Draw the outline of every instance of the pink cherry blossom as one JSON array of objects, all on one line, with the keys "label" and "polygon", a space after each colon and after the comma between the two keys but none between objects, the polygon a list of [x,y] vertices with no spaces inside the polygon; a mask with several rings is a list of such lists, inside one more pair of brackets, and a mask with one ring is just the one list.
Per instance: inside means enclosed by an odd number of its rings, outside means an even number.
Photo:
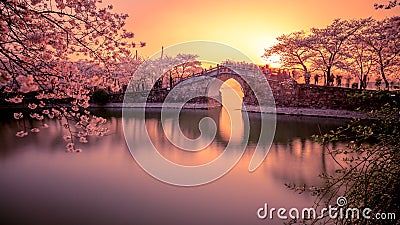
[{"label": "pink cherry blossom", "polygon": [[28,106],[29,109],[36,109],[37,107],[38,106],[34,103],[29,103]]},{"label": "pink cherry blossom", "polygon": [[70,142],[66,145],[67,149],[73,149],[74,147],[74,143]]},{"label": "pink cherry blossom", "polygon": [[36,133],[40,132],[40,129],[38,128],[32,128],[31,131],[32,133]]},{"label": "pink cherry blossom", "polygon": [[23,114],[21,112],[19,113],[14,113],[14,118],[18,120],[19,119],[23,118]]},{"label": "pink cherry blossom", "polygon": [[24,137],[28,135],[28,132],[24,131],[18,131],[16,134],[17,137]]},{"label": "pink cherry blossom", "polygon": [[[38,0],[19,1],[12,0],[0,2],[1,11],[8,13],[0,13],[0,43],[4,43],[0,68],[0,83],[6,96],[6,102],[20,104],[26,108],[26,115],[33,119],[42,121],[46,118],[60,120],[65,129],[66,141],[70,142],[67,147],[70,151],[76,148],[73,144],[75,140],[85,144],[88,136],[93,135],[103,135],[107,133],[106,122],[104,118],[94,116],[85,109],[89,107],[90,96],[95,88],[104,88],[118,93],[124,85],[128,85],[129,79],[126,78],[135,72],[142,59],[133,59],[129,43],[132,43],[133,33],[125,29],[124,25],[128,15],[113,12],[113,6],[101,7],[101,1],[87,0],[56,0],[52,1]],[[47,124],[43,123],[42,127],[24,127],[27,131],[18,131],[16,135],[22,137],[28,135],[28,131],[36,133],[42,128],[48,128]],[[23,119],[23,113],[14,113],[14,119]],[[137,46],[145,46],[144,42],[138,42]]]},{"label": "pink cherry blossom", "polygon": [[79,141],[82,143],[86,143],[89,141],[84,137],[80,137]]},{"label": "pink cherry blossom", "polygon": [[16,96],[16,97],[5,99],[6,101],[12,103],[17,103],[15,104],[20,103],[21,103],[23,99],[24,98],[20,96]]},{"label": "pink cherry blossom", "polygon": [[72,136],[68,135],[64,135],[63,138],[65,141],[70,141],[72,138]]}]

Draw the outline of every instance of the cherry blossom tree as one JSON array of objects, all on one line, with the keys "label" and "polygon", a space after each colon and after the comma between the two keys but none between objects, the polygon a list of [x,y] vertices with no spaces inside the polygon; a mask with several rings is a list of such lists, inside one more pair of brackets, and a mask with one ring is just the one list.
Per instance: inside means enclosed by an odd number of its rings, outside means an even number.
[{"label": "cherry blossom tree", "polygon": [[124,57],[119,59],[119,64],[118,69],[120,69],[119,74],[120,72],[120,78],[118,79],[122,84],[126,85],[128,84],[130,80],[129,79],[133,76],[137,69],[143,61],[141,58],[135,59],[133,57],[129,56],[128,57]]},{"label": "cherry blossom tree", "polygon": [[391,9],[395,7],[400,6],[400,1],[396,0],[391,0],[386,4],[381,4],[375,3],[374,5],[375,9]]},{"label": "cherry blossom tree", "polygon": [[143,91],[152,89],[157,80],[159,79],[160,75],[165,73],[165,68],[169,68],[172,67],[173,63],[173,59],[167,56],[167,57],[160,58],[156,59],[148,59],[143,62],[140,67],[140,71],[137,73],[135,75],[132,79],[131,85],[135,86],[131,89],[133,90],[138,91]]},{"label": "cherry blossom tree", "polygon": [[278,55],[283,68],[301,70],[305,73],[309,73],[309,64],[312,57],[315,57],[316,54],[308,48],[305,42],[306,40],[306,35],[304,31],[296,32],[287,35],[282,35],[277,38],[278,43],[269,48],[265,50],[263,57],[267,59],[276,55]]},{"label": "cherry blossom tree", "polygon": [[148,59],[144,60],[140,66],[140,70],[136,72],[130,83],[132,91],[139,92],[153,89],[164,88],[172,88],[180,80],[184,79],[188,77],[194,73],[198,73],[202,71],[201,63],[197,59],[198,55],[186,54],[179,54],[171,56],[169,55],[164,55],[158,58],[152,59]]},{"label": "cherry blossom tree", "polygon": [[198,73],[202,71],[201,62],[197,61],[198,56],[197,55],[189,54],[178,54],[175,58],[177,62],[177,66],[174,66],[173,71],[176,77],[180,79],[184,79],[191,75],[195,73]]},{"label": "cherry blossom tree", "polygon": [[145,90],[152,89],[158,80],[164,85],[160,86],[168,87],[172,88],[179,80],[185,79],[194,73],[198,73],[202,71],[202,66],[201,62],[197,60],[198,56],[190,54],[178,54],[174,56],[165,55],[157,59],[151,59],[145,60],[141,67],[140,73],[136,74],[137,76],[133,78],[135,81],[134,83],[137,85],[143,84],[141,89]]},{"label": "cherry blossom tree", "polygon": [[167,87],[171,89],[173,89],[172,88],[174,84],[174,80],[178,78],[179,80],[179,78],[176,74],[174,67],[179,64],[180,64],[179,60],[175,57],[172,57],[167,55],[159,60],[161,64],[165,66],[165,68],[170,68],[168,71],[164,72],[161,78],[160,78],[162,83]]},{"label": "cherry blossom tree", "polygon": [[366,89],[369,78],[369,75],[373,72],[374,64],[374,56],[373,49],[364,41],[368,36],[368,30],[371,25],[376,21],[372,19],[367,19],[364,24],[364,26],[353,35],[349,38],[347,44],[343,48],[340,54],[345,57],[344,58],[339,66],[342,69],[348,72],[357,78],[360,82],[360,89]]},{"label": "cherry blossom tree", "polygon": [[319,70],[324,72],[325,84],[329,85],[332,77],[332,71],[338,69],[343,69],[357,77],[361,83],[361,88],[365,88],[369,75],[373,73],[379,73],[385,83],[386,88],[389,88],[389,82],[387,76],[394,77],[399,68],[400,61],[399,56],[400,52],[399,48],[400,30],[400,17],[392,17],[381,21],[377,21],[370,18],[349,21],[337,19],[331,24],[324,28],[311,28],[310,33],[302,32],[295,32],[288,35],[283,35],[277,38],[278,43],[265,51],[264,57],[268,58],[274,55],[279,55],[282,67],[286,68],[303,70],[305,72]]},{"label": "cherry blossom tree", "polygon": [[[88,136],[94,135],[101,136],[106,134],[105,119],[93,115],[86,109],[89,105],[91,88],[101,85],[116,88],[115,83],[111,82],[116,76],[113,71],[119,58],[130,54],[130,48],[137,45],[130,40],[134,37],[132,32],[127,31],[124,27],[127,14],[111,13],[112,7],[99,8],[100,0],[1,0],[0,5],[0,76],[2,97],[9,103],[18,103],[24,106],[21,111],[14,114],[15,119],[29,117],[42,121],[46,118],[52,119],[56,118],[61,121],[66,131],[64,138],[68,143],[67,151],[80,151],[76,146],[77,142],[86,143]],[[24,122],[17,136],[21,137],[26,136],[30,132],[35,133],[48,126],[43,122],[42,127],[30,127]],[[82,68],[83,61],[75,62],[79,59],[85,60],[86,66],[91,68]]]},{"label": "cherry blossom tree", "polygon": [[330,82],[328,82],[332,77],[332,71],[340,65],[342,59],[342,55],[340,53],[345,45],[347,40],[358,30],[362,27],[363,21],[359,21],[355,20],[349,21],[337,19],[332,22],[333,23],[324,28],[312,28],[310,34],[305,42],[308,48],[309,48],[316,53],[316,57],[313,57],[312,62],[314,67],[324,72],[327,78],[325,82],[328,86]]},{"label": "cherry blossom tree", "polygon": [[387,76],[395,73],[399,69],[400,61],[400,17],[391,17],[393,18],[388,18],[381,21],[375,21],[369,26],[364,38],[365,42],[372,50],[375,56],[374,60],[377,66],[376,70],[380,73],[381,76],[384,81],[386,89],[389,89],[389,82]]}]

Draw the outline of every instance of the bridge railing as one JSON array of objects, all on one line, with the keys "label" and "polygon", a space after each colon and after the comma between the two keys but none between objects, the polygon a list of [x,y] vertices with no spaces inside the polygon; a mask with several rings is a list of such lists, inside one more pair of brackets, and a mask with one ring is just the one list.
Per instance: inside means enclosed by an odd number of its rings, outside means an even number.
[{"label": "bridge railing", "polygon": [[[222,65],[217,65],[216,67],[212,67],[209,69],[204,69],[200,72],[198,73],[194,73],[188,76],[184,77],[176,77],[174,78],[172,88],[186,80],[191,78],[203,76],[213,76],[217,75],[221,73],[231,73],[236,74],[238,73],[234,70],[226,66]],[[274,79],[278,80],[278,78],[276,78],[271,74],[267,74],[263,71],[260,71],[268,78],[266,79],[276,80]],[[236,69],[241,70],[246,70],[246,68],[244,67],[239,67]]]},{"label": "bridge railing", "polygon": [[179,78],[178,82],[174,83],[173,87],[184,81],[191,78],[202,76],[212,76],[217,75],[217,74],[226,72],[227,73],[235,73],[233,70],[227,67],[218,65],[220,66],[213,67],[209,69],[203,69],[203,71],[198,73],[192,74],[186,77]]}]

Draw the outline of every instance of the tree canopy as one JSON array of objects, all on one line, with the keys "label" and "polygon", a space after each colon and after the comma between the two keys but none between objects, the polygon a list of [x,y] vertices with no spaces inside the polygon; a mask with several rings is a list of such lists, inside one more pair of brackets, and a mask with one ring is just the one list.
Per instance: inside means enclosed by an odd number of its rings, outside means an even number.
[{"label": "tree canopy", "polygon": [[[90,93],[101,84],[104,88],[119,89],[119,85],[116,81],[117,69],[130,54],[130,49],[137,45],[132,40],[134,34],[124,28],[127,14],[112,13],[112,6],[100,7],[102,1],[88,0],[1,0],[0,5],[0,87],[2,98],[11,103],[19,103],[24,105],[22,111],[14,114],[16,119],[27,117],[42,121],[46,118],[56,118],[62,121],[67,132],[65,138],[68,142],[67,147],[69,151],[76,151],[75,144],[77,140],[83,143],[87,142],[86,137],[92,135],[104,135],[108,130],[101,125],[105,123],[104,119],[91,115],[89,111],[85,110],[89,105]],[[26,136],[30,132],[37,132],[46,127],[45,123],[42,127],[30,127],[24,123],[16,136]],[[146,44],[141,42],[141,47]]]},{"label": "tree canopy", "polygon": [[379,21],[369,18],[349,21],[337,19],[331,24],[323,28],[312,28],[308,31],[294,32],[290,34],[281,36],[277,38],[277,43],[271,47],[265,50],[264,58],[267,58],[278,54],[282,63],[282,67],[289,69],[299,69],[305,72],[312,71],[320,71],[324,73],[325,77],[325,84],[329,85],[328,81],[332,75],[332,71],[339,69],[343,70],[358,78],[361,82],[361,87],[364,88],[369,75],[373,74],[379,74],[385,82],[386,88],[390,88],[388,78],[397,74],[399,69],[400,51],[400,17],[397,16]]}]

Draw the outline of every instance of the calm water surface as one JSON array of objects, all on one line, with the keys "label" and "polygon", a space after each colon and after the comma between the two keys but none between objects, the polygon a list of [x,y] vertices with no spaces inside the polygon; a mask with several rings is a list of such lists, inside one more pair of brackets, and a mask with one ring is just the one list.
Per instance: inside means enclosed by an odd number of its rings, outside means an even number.
[{"label": "calm water surface", "polygon": [[[121,112],[115,111],[98,112],[109,118],[110,135],[102,138],[91,138],[82,153],[66,153],[62,135],[64,131],[57,121],[45,121],[51,126],[37,134],[32,134],[22,139],[15,136],[21,125],[15,121],[7,119],[7,112],[1,111],[2,118],[0,122],[0,224],[97,224],[272,224],[283,224],[281,220],[259,220],[255,212],[266,203],[271,207],[301,208],[311,206],[314,198],[306,194],[300,195],[286,188],[284,183],[311,184],[320,184],[318,173],[334,171],[335,166],[326,152],[321,146],[310,139],[311,135],[336,128],[346,122],[342,120],[310,117],[277,116],[277,128],[274,142],[266,159],[254,173],[248,173],[248,166],[253,152],[258,140],[260,116],[256,114],[250,114],[250,138],[248,147],[239,163],[226,175],[210,184],[188,188],[169,185],[156,180],[144,172],[133,159],[125,143],[122,125]],[[219,127],[216,139],[205,151],[194,153],[183,153],[171,147],[163,135],[159,110],[153,110],[147,114],[148,119],[146,123],[150,134],[163,155],[174,162],[191,165],[207,162],[218,156],[224,149],[230,136],[226,126],[226,116],[222,110],[203,111],[199,110],[186,110],[181,112],[180,123],[183,132],[187,137],[195,138],[200,134],[196,124],[205,116],[213,117]],[[240,131],[231,134],[232,138],[242,135]],[[140,137],[144,131],[136,130],[135,136]],[[131,120],[132,130],[139,121]]]}]

